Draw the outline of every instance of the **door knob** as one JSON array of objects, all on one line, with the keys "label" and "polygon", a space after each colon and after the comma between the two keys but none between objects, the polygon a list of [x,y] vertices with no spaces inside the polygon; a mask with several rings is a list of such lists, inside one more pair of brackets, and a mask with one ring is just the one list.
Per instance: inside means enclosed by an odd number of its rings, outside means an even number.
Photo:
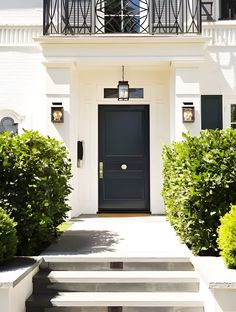
[{"label": "door knob", "polygon": [[122,164],[121,167],[122,170],[127,170],[128,166],[126,164]]}]

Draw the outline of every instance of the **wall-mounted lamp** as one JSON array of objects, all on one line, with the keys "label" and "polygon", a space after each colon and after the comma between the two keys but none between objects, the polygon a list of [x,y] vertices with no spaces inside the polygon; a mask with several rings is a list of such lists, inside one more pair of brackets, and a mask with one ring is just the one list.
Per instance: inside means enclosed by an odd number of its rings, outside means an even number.
[{"label": "wall-mounted lamp", "polygon": [[127,101],[129,100],[129,86],[128,81],[124,81],[124,66],[122,66],[122,81],[119,81],[118,86],[118,100]]},{"label": "wall-mounted lamp", "polygon": [[195,120],[195,110],[194,106],[189,107],[185,106],[186,107],[182,107],[182,118],[184,123],[190,122],[194,122]]},{"label": "wall-mounted lamp", "polygon": [[[63,107],[59,107],[53,106],[55,107],[51,107],[51,121],[54,123],[63,123],[64,121],[64,109]],[[55,105],[54,102],[53,105]]]}]

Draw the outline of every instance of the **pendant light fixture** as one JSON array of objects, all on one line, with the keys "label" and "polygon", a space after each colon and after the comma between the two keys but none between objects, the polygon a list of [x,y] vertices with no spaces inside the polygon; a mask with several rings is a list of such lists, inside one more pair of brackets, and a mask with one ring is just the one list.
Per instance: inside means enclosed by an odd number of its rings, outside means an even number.
[{"label": "pendant light fixture", "polygon": [[124,66],[122,66],[122,81],[119,81],[118,86],[118,100],[121,101],[128,101],[129,99],[129,86],[128,81],[124,81]]}]

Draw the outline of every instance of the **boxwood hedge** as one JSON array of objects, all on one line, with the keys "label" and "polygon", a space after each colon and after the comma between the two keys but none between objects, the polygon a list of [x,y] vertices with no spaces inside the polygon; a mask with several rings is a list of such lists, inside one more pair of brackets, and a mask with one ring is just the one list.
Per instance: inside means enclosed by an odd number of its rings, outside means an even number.
[{"label": "boxwood hedge", "polygon": [[219,234],[218,241],[219,247],[221,251],[220,253],[225,262],[227,266],[228,267],[232,269],[236,269],[236,206],[232,206],[230,211],[223,217],[221,219],[221,224],[219,228]]},{"label": "boxwood hedge", "polygon": [[1,208],[0,209],[0,264],[8,260],[9,260],[15,255],[17,246],[17,241],[16,228],[15,230],[16,223],[10,218],[6,212],[6,211]]},{"label": "boxwood hedge", "polygon": [[163,148],[163,173],[164,181],[162,193],[164,200],[168,219],[174,227],[184,243],[189,245],[195,254],[206,255],[219,253],[217,242],[217,229],[220,224],[220,218],[228,212],[231,203],[236,204],[236,130],[232,129],[225,130],[205,130],[201,132],[199,136],[190,136],[190,134],[183,134],[183,141],[174,143]]},{"label": "boxwood hedge", "polygon": [[60,142],[52,138],[45,137],[34,131],[26,131],[20,136],[10,134],[6,132],[0,135],[0,176],[1,180],[0,189],[0,204],[17,223],[16,227],[18,240],[18,255],[31,255],[38,254],[46,245],[52,241],[57,234],[57,227],[64,219],[69,208],[67,198],[71,191],[71,188],[68,182],[71,176],[71,165],[66,147]]}]

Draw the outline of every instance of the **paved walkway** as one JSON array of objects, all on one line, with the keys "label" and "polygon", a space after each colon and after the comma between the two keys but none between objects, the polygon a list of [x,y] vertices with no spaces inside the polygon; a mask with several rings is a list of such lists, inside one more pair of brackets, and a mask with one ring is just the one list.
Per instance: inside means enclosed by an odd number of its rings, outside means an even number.
[{"label": "paved walkway", "polygon": [[61,236],[57,243],[50,246],[42,255],[49,257],[52,256],[69,256],[92,257],[140,257],[190,257],[190,253],[187,247],[183,244],[181,244],[173,229],[166,220],[164,216],[123,217],[112,218],[106,217],[83,217],[83,216],[74,220],[74,224]]}]

